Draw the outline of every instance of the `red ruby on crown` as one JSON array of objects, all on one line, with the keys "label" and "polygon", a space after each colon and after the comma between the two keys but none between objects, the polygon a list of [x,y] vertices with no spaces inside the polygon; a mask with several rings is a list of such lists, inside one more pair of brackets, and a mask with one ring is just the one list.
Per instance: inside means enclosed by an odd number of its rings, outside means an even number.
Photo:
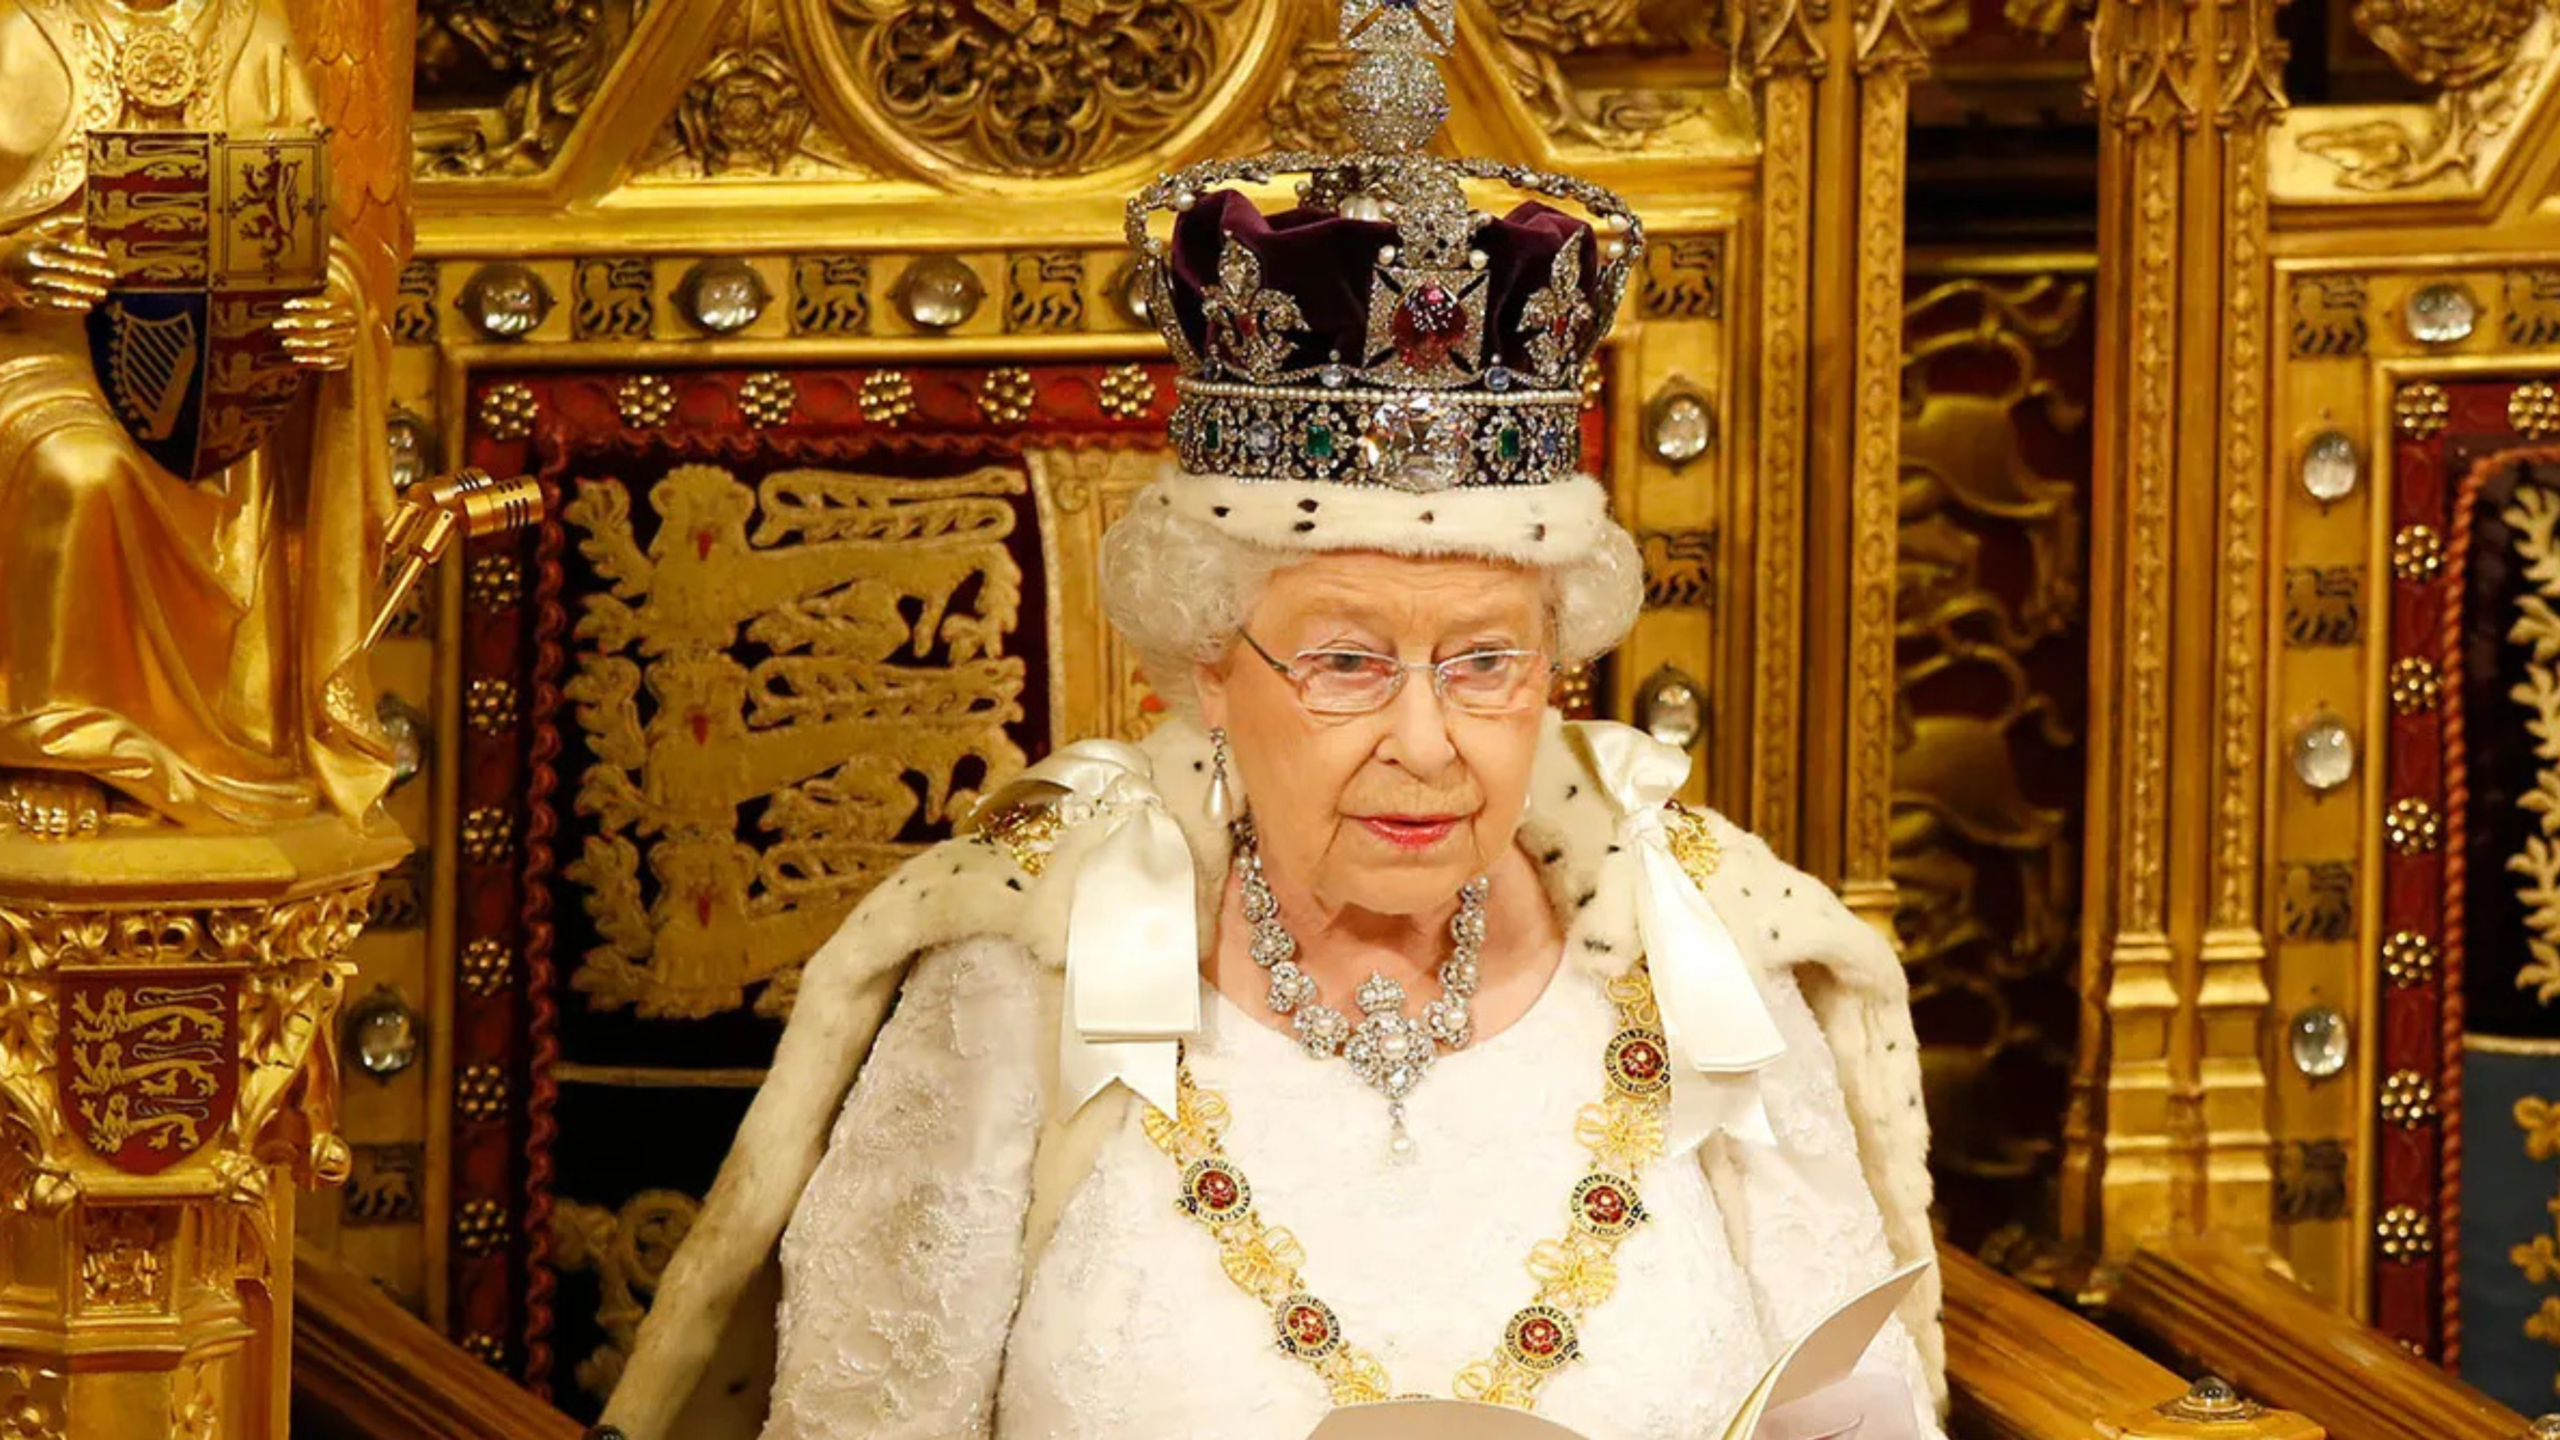
[{"label": "red ruby on crown", "polygon": [[1433,283],[1417,286],[1405,295],[1392,318],[1392,333],[1397,357],[1410,368],[1431,369],[1446,363],[1471,326],[1464,308],[1445,286]]}]

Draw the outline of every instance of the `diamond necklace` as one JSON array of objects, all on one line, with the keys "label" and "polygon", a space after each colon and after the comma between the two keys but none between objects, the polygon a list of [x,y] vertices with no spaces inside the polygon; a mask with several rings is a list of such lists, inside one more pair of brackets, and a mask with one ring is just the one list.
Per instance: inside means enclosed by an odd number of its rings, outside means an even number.
[{"label": "diamond necklace", "polygon": [[1400,1155],[1413,1145],[1405,1126],[1404,1101],[1436,1056],[1436,1048],[1462,1049],[1472,1037],[1471,1001],[1480,977],[1478,954],[1486,932],[1485,905],[1490,881],[1481,875],[1470,880],[1459,891],[1459,907],[1449,926],[1454,949],[1437,971],[1444,993],[1428,1004],[1419,1019],[1403,1013],[1407,993],[1400,982],[1377,972],[1359,987],[1354,999],[1363,1016],[1357,1022],[1319,1000],[1316,982],[1296,961],[1298,943],[1279,918],[1279,906],[1266,881],[1256,835],[1249,820],[1238,824],[1243,911],[1251,927],[1249,954],[1270,979],[1267,1003],[1273,1012],[1290,1018],[1301,1047],[1315,1059],[1343,1058],[1361,1080],[1387,1097],[1393,1130],[1389,1148]]}]

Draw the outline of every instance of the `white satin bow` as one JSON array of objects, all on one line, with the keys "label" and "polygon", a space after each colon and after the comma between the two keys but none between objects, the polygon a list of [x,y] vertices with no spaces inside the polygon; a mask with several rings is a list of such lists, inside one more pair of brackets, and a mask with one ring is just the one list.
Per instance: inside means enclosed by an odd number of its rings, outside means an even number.
[{"label": "white satin bow", "polygon": [[1638,867],[1637,919],[1674,1068],[1666,1146],[1671,1156],[1685,1154],[1721,1128],[1748,1142],[1775,1144],[1755,1073],[1776,1060],[1786,1048],[1734,936],[1671,851],[1664,806],[1683,786],[1690,769],[1687,753],[1621,724],[1587,724],[1577,728],[1595,776],[1619,812],[1620,861]]},{"label": "white satin bow", "polygon": [[1188,844],[1151,784],[1152,763],[1145,753],[1123,742],[1090,739],[1065,746],[1018,777],[999,796],[1018,796],[1028,786],[1065,792],[1055,803],[1064,826],[1099,821],[1108,827],[1077,867],[1069,902],[1059,1081],[1068,1114],[1117,1081],[1170,1115],[1177,1107],[1177,1041],[1201,1027],[1194,863]]}]

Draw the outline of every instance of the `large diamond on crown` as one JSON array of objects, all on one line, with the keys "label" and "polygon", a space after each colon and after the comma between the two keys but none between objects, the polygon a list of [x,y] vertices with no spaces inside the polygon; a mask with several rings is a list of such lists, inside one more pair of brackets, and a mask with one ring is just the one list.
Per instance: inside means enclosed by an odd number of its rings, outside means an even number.
[{"label": "large diamond on crown", "polygon": [[1358,460],[1368,480],[1420,494],[1447,490],[1464,482],[1472,433],[1465,414],[1426,393],[1415,393],[1384,398],[1371,412],[1358,443]]}]

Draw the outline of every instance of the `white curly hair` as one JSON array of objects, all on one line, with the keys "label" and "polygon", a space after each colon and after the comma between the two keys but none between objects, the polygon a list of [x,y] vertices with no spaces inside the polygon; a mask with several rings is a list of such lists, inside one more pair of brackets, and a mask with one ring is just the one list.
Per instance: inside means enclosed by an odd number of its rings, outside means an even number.
[{"label": "white curly hair", "polygon": [[[1233,644],[1264,584],[1276,570],[1324,551],[1305,547],[1283,548],[1246,541],[1169,505],[1150,503],[1151,494],[1142,494],[1104,536],[1101,560],[1102,599],[1110,622],[1136,654],[1149,684],[1177,715],[1196,717],[1200,707],[1193,674],[1196,664],[1218,659]],[[1606,520],[1592,545],[1570,560],[1538,567],[1547,579],[1559,662],[1570,666],[1613,650],[1629,632],[1643,601],[1643,562],[1636,542],[1621,525]]]}]

